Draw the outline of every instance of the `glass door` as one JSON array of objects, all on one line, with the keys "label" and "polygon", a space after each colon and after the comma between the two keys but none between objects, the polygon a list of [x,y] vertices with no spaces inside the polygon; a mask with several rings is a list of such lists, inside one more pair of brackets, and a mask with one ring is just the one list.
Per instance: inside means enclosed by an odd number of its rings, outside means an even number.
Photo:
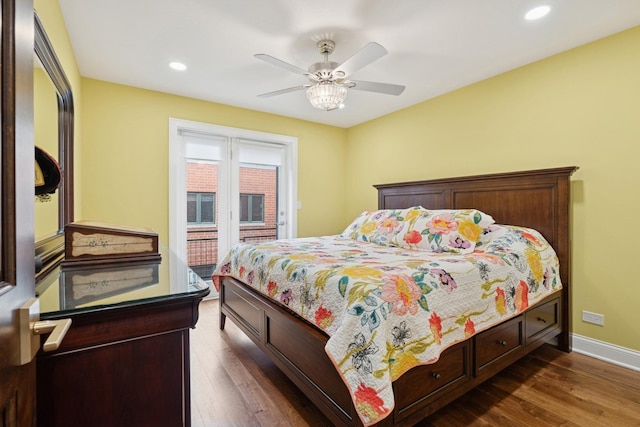
[{"label": "glass door", "polygon": [[182,129],[179,121],[172,119],[172,125],[170,143],[170,226],[171,248],[199,277],[210,282],[211,274],[219,261],[233,245],[239,242],[256,242],[295,237],[296,215],[294,201],[296,173],[295,169],[296,143],[295,138],[259,133],[260,138],[254,138],[255,132],[187,122]]},{"label": "glass door", "polygon": [[239,140],[234,146],[238,153],[238,189],[237,193],[238,201],[238,220],[237,224],[239,235],[234,241],[249,242],[256,242],[272,240],[288,237],[286,228],[287,216],[286,204],[282,196],[287,194],[286,187],[286,180],[281,175],[284,169],[285,157],[285,151],[282,146],[255,141]]},{"label": "glass door", "polygon": [[229,222],[228,217],[225,213],[228,205],[228,200],[229,146],[227,137],[212,135],[190,135],[185,137],[186,192],[185,196],[186,204],[186,256],[187,264],[193,272],[205,281],[209,281],[218,261],[221,241],[226,241],[229,237]]}]

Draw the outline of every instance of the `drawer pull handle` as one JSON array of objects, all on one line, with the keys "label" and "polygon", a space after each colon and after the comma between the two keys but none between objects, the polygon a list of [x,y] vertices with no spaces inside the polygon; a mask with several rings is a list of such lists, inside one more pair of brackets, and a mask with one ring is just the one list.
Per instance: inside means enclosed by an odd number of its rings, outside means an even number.
[{"label": "drawer pull handle", "polygon": [[439,380],[441,378],[441,374],[437,373],[433,373],[432,375],[435,380]]},{"label": "drawer pull handle", "polygon": [[546,324],[547,322],[547,320],[545,318],[539,317],[536,319],[541,322]]},{"label": "drawer pull handle", "polygon": [[503,340],[499,341],[499,343],[502,347],[506,347],[507,346],[507,342]]}]

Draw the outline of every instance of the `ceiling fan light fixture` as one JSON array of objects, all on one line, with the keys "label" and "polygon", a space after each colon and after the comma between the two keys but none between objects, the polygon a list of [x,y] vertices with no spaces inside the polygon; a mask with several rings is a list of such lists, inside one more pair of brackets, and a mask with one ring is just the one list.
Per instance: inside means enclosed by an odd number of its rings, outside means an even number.
[{"label": "ceiling fan light fixture", "polygon": [[333,82],[322,82],[308,88],[306,92],[308,99],[313,107],[327,111],[340,108],[347,96],[347,88]]},{"label": "ceiling fan light fixture", "polygon": [[257,95],[264,98],[300,90],[305,90],[308,99],[313,107],[327,111],[344,107],[344,100],[346,99],[348,90],[353,88],[359,91],[374,92],[398,96],[405,90],[404,86],[379,82],[353,81],[347,80],[350,75],[387,54],[386,48],[375,42],[369,43],[341,64],[329,60],[329,56],[336,44],[330,40],[322,40],[316,44],[319,51],[324,57],[324,61],[313,64],[306,70],[265,54],[255,54],[256,58],[277,66],[307,78],[310,84],[300,85]]}]

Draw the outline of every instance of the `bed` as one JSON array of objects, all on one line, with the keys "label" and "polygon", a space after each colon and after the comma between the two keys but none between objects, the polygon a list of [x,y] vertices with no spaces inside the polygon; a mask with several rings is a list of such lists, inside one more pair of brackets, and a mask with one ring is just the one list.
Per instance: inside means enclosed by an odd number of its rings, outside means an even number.
[{"label": "bed", "polygon": [[230,319],[254,341],[265,353],[327,416],[336,425],[413,425],[543,344],[548,342],[567,352],[571,351],[570,332],[570,250],[569,233],[570,177],[577,167],[560,168],[379,185],[375,186],[378,191],[378,209],[401,210],[419,206],[425,209],[476,209],[491,216],[496,223],[515,225],[537,230],[552,247],[557,257],[557,273],[562,286],[492,327],[472,333],[469,337],[449,346],[432,362],[414,367],[395,378],[392,384],[393,404],[386,407],[387,412],[379,418],[367,416],[370,405],[363,409],[361,402],[353,398],[343,372],[336,368],[336,360],[326,348],[331,343],[329,334],[286,307],[288,301],[263,295],[248,284],[252,279],[237,274],[233,277],[218,273],[215,279],[220,288],[220,328],[224,329],[226,318]]}]

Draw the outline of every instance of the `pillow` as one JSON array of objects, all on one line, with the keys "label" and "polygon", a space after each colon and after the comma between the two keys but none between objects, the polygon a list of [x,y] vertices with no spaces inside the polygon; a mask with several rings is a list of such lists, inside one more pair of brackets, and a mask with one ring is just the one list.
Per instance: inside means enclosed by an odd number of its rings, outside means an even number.
[{"label": "pillow", "polygon": [[424,249],[434,252],[444,252],[458,254],[472,253],[476,245],[486,228],[495,222],[492,217],[476,209],[452,210],[428,210],[423,208],[419,215],[409,220],[404,221],[402,229],[396,233],[393,242],[398,246],[414,249]]},{"label": "pillow", "polygon": [[493,224],[486,228],[476,246],[477,249],[481,249],[487,252],[505,252],[511,249],[519,242],[522,247],[528,245],[539,249],[550,246],[541,233],[534,229],[525,227],[499,224]]},{"label": "pillow", "polygon": [[394,243],[396,234],[403,228],[405,221],[411,220],[419,216],[425,210],[419,206],[403,209],[366,211],[360,214],[339,236],[340,237],[374,243],[387,246],[395,245]]}]

